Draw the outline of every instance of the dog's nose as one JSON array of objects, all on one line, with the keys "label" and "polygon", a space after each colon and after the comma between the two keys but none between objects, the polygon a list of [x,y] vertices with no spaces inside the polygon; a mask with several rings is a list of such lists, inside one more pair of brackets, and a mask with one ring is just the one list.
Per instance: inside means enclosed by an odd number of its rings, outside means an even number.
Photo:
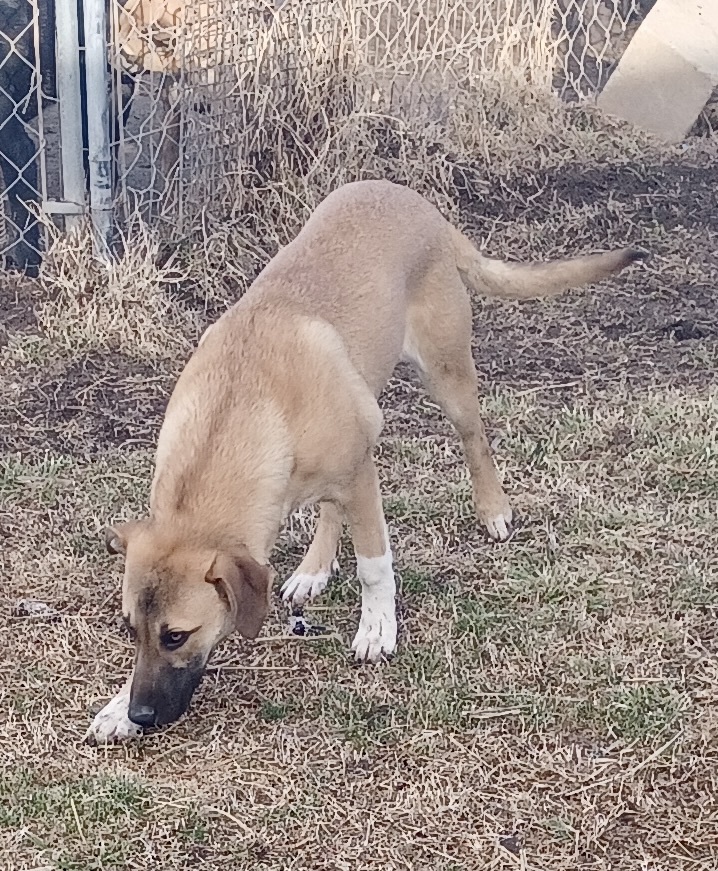
[{"label": "dog's nose", "polygon": [[156,712],[154,708],[146,705],[136,704],[131,703],[129,707],[129,719],[134,723],[141,726],[146,727],[155,725],[156,719]]}]

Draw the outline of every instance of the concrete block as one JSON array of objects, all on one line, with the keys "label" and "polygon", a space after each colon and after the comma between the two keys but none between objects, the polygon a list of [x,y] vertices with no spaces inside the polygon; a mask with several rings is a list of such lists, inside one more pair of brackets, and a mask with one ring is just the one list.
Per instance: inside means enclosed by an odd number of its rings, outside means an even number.
[{"label": "concrete block", "polygon": [[658,0],[636,33],[597,100],[599,108],[671,143],[680,141],[692,127],[718,82],[718,0]]}]

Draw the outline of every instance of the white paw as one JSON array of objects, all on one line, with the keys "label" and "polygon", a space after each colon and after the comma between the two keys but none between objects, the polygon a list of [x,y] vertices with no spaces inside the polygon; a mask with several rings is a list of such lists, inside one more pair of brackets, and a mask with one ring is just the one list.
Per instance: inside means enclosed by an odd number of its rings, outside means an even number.
[{"label": "white paw", "polygon": [[507,506],[504,511],[494,516],[484,517],[484,523],[491,538],[497,541],[506,541],[510,536],[511,531],[512,513],[511,508]]},{"label": "white paw", "polygon": [[123,690],[116,696],[96,715],[85,736],[86,742],[99,745],[134,739],[142,736],[142,728],[131,721],[128,716],[129,691]]},{"label": "white paw", "polygon": [[395,651],[397,638],[397,626],[394,597],[389,600],[382,602],[376,601],[362,605],[362,612],[359,627],[352,645],[356,661],[378,662],[382,656],[389,656]]},{"label": "white paw", "polygon": [[386,551],[381,557],[367,558],[357,555],[357,572],[362,588],[362,606],[360,624],[352,645],[356,661],[376,662],[384,655],[389,657],[396,649],[397,630],[395,596],[395,581],[393,572],[391,551],[388,546]]},{"label": "white paw", "polygon": [[305,602],[318,596],[325,590],[333,572],[337,570],[336,560],[329,570],[322,570],[313,574],[296,571],[281,587],[282,597],[285,602],[290,602],[296,607],[301,607]]}]

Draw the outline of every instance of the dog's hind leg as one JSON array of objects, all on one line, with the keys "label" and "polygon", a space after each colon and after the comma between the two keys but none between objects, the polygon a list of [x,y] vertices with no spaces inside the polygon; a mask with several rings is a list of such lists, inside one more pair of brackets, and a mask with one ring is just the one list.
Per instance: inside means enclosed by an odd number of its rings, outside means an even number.
[{"label": "dog's hind leg", "polygon": [[313,599],[324,591],[331,576],[335,570],[337,548],[342,529],[343,515],[341,508],[332,502],[321,502],[319,508],[319,516],[314,538],[303,560],[297,569],[281,588],[283,599],[296,607],[300,607],[309,599]]},{"label": "dog's hind leg", "polygon": [[444,271],[427,277],[421,290],[410,307],[403,356],[412,363],[430,394],[453,424],[461,439],[471,478],[474,504],[479,519],[494,540],[505,540],[509,535],[512,516],[510,505],[499,481],[481,418],[477,392],[478,381],[471,349],[472,327],[472,311],[469,297],[459,277],[452,268],[447,275]]},{"label": "dog's hind leg", "polygon": [[396,590],[391,549],[384,516],[377,472],[373,460],[368,455],[352,482],[351,489],[345,505],[357,561],[357,573],[361,586],[362,599],[360,624],[352,645],[356,660],[376,662],[384,655],[391,655],[396,648],[397,630],[395,595]]}]

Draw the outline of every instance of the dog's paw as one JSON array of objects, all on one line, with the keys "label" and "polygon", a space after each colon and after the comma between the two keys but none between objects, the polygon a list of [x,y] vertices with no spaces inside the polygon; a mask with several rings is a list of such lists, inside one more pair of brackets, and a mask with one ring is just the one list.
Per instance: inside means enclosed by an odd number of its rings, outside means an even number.
[{"label": "dog's paw", "polygon": [[329,569],[323,569],[315,573],[302,572],[300,567],[283,585],[281,589],[283,601],[290,603],[295,607],[301,607],[309,600],[316,598],[325,590],[332,575],[337,569],[336,560]]},{"label": "dog's paw", "polygon": [[359,626],[351,648],[357,661],[377,662],[384,656],[390,656],[396,650],[397,636],[397,624],[393,597],[391,603],[387,603],[384,607],[373,607],[363,608]]},{"label": "dog's paw", "polygon": [[508,540],[511,534],[513,513],[508,501],[504,499],[504,503],[500,508],[486,511],[480,511],[480,518],[485,526],[490,537],[496,541],[504,541]]},{"label": "dog's paw", "polygon": [[94,718],[85,736],[86,743],[97,746],[136,739],[142,735],[143,729],[129,719],[128,712],[129,695],[121,692],[109,702]]},{"label": "dog's paw", "polygon": [[485,523],[488,532],[491,538],[497,541],[506,541],[510,537],[511,531],[511,512],[509,511],[508,515],[498,515],[492,518],[488,518]]}]

